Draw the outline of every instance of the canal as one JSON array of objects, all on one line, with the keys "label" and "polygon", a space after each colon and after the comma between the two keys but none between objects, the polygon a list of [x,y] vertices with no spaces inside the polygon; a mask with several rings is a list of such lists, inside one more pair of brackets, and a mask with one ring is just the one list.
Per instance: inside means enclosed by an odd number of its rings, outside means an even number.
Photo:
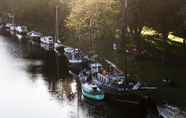
[{"label": "canal", "polygon": [[[75,77],[66,74],[67,70],[63,57],[60,58],[59,64],[57,64],[55,53],[46,51],[42,48],[40,46],[34,45],[26,41],[24,42],[11,38],[0,36],[0,118],[132,118],[136,117],[140,114],[139,109],[129,105],[111,104],[113,103],[99,102],[99,103],[87,100],[88,99],[83,98],[80,91]],[[59,67],[56,65],[62,65]]]}]

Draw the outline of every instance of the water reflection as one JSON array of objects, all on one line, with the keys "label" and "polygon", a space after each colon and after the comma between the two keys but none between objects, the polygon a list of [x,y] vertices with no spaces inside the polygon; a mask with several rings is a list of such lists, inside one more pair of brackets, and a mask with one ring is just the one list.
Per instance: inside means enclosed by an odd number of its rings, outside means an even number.
[{"label": "water reflection", "polygon": [[68,74],[68,64],[64,55],[57,55],[52,51],[46,51],[38,45],[33,45],[28,42],[23,42],[18,40],[7,38],[0,36],[0,54],[1,58],[0,65],[1,66],[0,71],[0,111],[0,118],[53,118],[93,118],[124,118],[122,117],[131,118],[137,117],[139,118],[137,109],[129,108],[132,106],[126,105],[114,105],[102,102],[103,103],[97,103],[89,100],[82,97],[81,92],[75,78]]}]

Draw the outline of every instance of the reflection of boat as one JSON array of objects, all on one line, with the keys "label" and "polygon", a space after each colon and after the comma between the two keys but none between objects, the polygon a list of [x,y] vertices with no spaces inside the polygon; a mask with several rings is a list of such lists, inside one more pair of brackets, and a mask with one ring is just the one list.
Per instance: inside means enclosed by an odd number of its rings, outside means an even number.
[{"label": "reflection of boat", "polygon": [[82,92],[83,96],[84,96],[90,99],[100,101],[104,99],[104,95],[102,91],[100,91],[102,90],[98,88],[96,84],[89,83],[85,83],[83,84],[82,85]]}]

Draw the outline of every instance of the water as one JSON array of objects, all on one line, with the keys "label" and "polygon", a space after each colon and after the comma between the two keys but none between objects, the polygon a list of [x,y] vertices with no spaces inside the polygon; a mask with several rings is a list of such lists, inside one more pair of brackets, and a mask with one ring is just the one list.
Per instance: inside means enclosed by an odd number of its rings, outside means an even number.
[{"label": "water", "polygon": [[82,97],[82,96],[75,78],[72,76],[67,76],[66,73],[68,70],[64,60],[65,60],[65,57],[56,58],[55,53],[53,52],[48,52],[44,50],[39,46],[35,45],[35,46],[28,42],[22,42],[13,38],[7,38],[0,35],[0,118],[117,118],[133,118],[137,116],[139,112],[138,109],[130,109],[131,106],[121,105],[116,104],[116,105],[104,102],[98,103],[90,101]]}]

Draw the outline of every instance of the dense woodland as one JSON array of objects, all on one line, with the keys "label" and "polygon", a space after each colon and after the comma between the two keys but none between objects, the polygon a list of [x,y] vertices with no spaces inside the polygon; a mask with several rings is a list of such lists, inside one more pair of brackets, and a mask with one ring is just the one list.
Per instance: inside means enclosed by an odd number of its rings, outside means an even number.
[{"label": "dense woodland", "polygon": [[[137,54],[141,54],[144,50],[152,50],[152,47],[157,50],[165,54],[173,56],[179,51],[180,51],[182,57],[184,54],[185,40],[181,43],[172,42],[168,38],[170,33],[183,38],[186,38],[186,0],[119,0],[0,0],[0,15],[4,21],[10,20],[10,14],[15,14],[15,22],[18,24],[23,24],[28,26],[32,29],[40,31],[46,34],[54,34],[55,30],[55,11],[56,6],[59,6],[60,35],[61,40],[66,41],[71,39],[71,42],[82,41],[84,46],[86,41],[93,42],[85,46],[91,48],[99,47],[99,45],[110,45],[114,42],[120,42],[117,44],[121,45],[121,49],[129,48],[127,49],[133,48],[137,49]],[[156,34],[150,36],[142,35],[142,31],[147,28],[156,31]],[[146,45],[147,41],[143,39],[150,39],[159,43],[155,47],[152,41]]]}]

